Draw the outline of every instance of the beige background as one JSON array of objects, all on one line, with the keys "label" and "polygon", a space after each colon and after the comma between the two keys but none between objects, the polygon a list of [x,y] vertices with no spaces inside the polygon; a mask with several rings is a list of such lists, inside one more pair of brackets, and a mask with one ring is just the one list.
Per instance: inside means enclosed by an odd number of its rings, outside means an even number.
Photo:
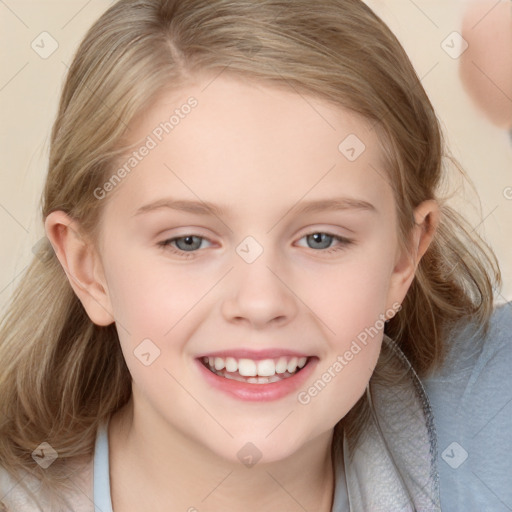
[{"label": "beige background", "polygon": [[[0,71],[0,108],[4,119],[1,129],[0,212],[0,309],[4,309],[21,275],[32,257],[32,247],[44,234],[39,214],[39,201],[46,171],[49,137],[64,76],[76,47],[90,25],[112,2],[105,0],[28,1],[4,0],[0,4],[0,29],[3,50]],[[512,300],[512,200],[505,197],[505,190],[512,185],[512,144],[505,132],[494,127],[478,112],[462,88],[458,75],[458,61],[450,57],[440,45],[452,31],[460,31],[463,0],[368,0],[369,5],[388,23],[406,49],[436,109],[449,145],[474,182],[481,198],[481,210],[469,206],[475,202],[468,189],[465,196],[461,195],[456,203],[469,217],[473,226],[489,240],[501,263],[505,282],[499,301]],[[45,30],[58,42],[58,49],[46,59],[41,58],[30,45]]]}]

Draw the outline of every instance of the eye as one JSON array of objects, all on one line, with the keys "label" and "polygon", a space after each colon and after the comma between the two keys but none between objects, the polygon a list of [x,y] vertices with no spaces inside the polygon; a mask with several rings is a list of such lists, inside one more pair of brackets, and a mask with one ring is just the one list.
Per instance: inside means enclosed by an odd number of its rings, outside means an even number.
[{"label": "eye", "polygon": [[[172,238],[159,242],[158,245],[164,249],[169,250],[173,253],[186,258],[194,257],[205,241],[209,242],[206,238],[198,235],[190,234]],[[307,247],[324,252],[330,253],[342,250],[349,246],[353,241],[344,237],[325,232],[315,232],[303,236],[300,240],[306,239]],[[332,246],[333,242],[337,242],[337,245]]]},{"label": "eye", "polygon": [[[339,251],[344,249],[348,246],[354,242],[344,237],[325,232],[313,232],[315,233],[307,234],[299,240],[306,239],[309,248],[323,250],[328,253],[333,252]],[[333,247],[331,245],[335,240],[339,244]]]},{"label": "eye", "polygon": [[189,234],[184,236],[171,238],[158,243],[159,246],[163,248],[168,249],[172,252],[181,256],[189,257],[200,248],[203,241],[206,241],[206,238],[197,235]]}]

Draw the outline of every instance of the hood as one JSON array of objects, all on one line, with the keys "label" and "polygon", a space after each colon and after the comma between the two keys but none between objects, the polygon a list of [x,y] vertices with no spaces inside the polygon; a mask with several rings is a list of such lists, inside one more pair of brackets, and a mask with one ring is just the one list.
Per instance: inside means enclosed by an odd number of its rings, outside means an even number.
[{"label": "hood", "polygon": [[[367,387],[365,397],[369,411],[367,423],[355,445],[344,435],[341,453],[335,453],[336,480],[337,484],[333,512],[424,512],[440,512],[439,481],[437,465],[437,439],[431,407],[422,383],[406,357],[396,343],[389,336],[384,335],[379,361]],[[346,495],[342,497],[337,485],[346,487]]]}]

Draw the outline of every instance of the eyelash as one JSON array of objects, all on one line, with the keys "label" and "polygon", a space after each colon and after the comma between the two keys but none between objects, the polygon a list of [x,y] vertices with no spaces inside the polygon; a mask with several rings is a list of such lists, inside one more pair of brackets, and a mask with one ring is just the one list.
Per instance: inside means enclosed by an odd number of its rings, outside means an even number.
[{"label": "eyelash", "polygon": [[[172,253],[184,258],[194,258],[199,249],[196,249],[192,251],[183,251],[172,246],[171,243],[177,240],[192,237],[196,237],[202,240],[207,240],[207,238],[194,234],[187,234],[183,236],[171,238],[157,243],[163,250],[168,250]],[[354,243],[354,241],[325,231],[316,231],[303,235],[300,240],[309,236],[317,234],[322,234],[332,238],[341,243],[339,245],[325,249],[316,249],[308,248],[316,252],[333,253],[344,250],[349,246]]]}]

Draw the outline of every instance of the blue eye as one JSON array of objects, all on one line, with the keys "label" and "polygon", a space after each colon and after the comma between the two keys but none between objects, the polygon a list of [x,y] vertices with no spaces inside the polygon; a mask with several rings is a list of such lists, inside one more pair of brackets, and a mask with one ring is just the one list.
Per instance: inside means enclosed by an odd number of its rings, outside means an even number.
[{"label": "blue eye", "polygon": [[[342,250],[352,243],[353,241],[343,237],[328,233],[324,232],[314,232],[303,237],[300,239],[307,239],[308,247],[312,249],[319,249],[329,253],[337,251]],[[334,240],[340,243],[333,247],[331,245]]]},{"label": "blue eye", "polygon": [[[196,252],[200,248],[202,241],[207,239],[203,237],[195,235],[186,235],[179,237],[171,238],[158,243],[159,246],[169,249],[173,252],[180,255],[180,256],[189,257],[193,256],[192,252]],[[176,244],[176,248],[174,245],[171,244]]]},{"label": "blue eye", "polygon": [[[330,249],[328,252],[336,251],[352,242],[346,238],[328,233],[325,233],[321,231],[317,231],[319,232],[309,234],[302,237],[307,239],[308,243],[313,243],[313,247],[310,247],[310,249]],[[341,247],[338,245],[334,247],[330,247],[333,240],[335,240],[341,243]],[[316,246],[315,248],[316,243],[320,245],[320,247]]]},{"label": "blue eye", "polygon": [[[330,253],[342,250],[354,242],[353,241],[343,237],[324,232],[313,232],[302,237],[300,240],[306,239],[308,248],[317,250],[320,252],[325,252]],[[159,242],[157,245],[173,253],[186,258],[194,257],[201,247],[203,241],[207,241],[207,239],[197,235],[189,234],[184,236],[172,238]],[[332,246],[334,241],[338,241],[338,245]]]}]

